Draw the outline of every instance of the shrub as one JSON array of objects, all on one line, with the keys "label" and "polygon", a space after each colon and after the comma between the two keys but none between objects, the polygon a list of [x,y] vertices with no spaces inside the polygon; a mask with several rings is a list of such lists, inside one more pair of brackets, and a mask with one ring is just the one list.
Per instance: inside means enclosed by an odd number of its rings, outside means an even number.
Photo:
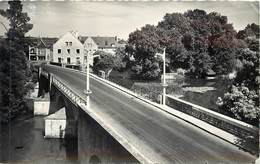
[{"label": "shrub", "polygon": [[251,91],[246,87],[243,84],[239,86],[232,86],[229,92],[225,93],[224,97],[218,99],[217,104],[218,105],[220,109],[239,120],[258,126],[258,120],[260,111],[259,104],[259,97],[257,93],[255,91]]}]

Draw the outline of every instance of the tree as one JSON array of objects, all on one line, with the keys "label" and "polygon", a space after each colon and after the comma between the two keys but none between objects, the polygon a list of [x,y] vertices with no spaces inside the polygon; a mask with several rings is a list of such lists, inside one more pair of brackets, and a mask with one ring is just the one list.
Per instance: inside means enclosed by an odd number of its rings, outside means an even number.
[{"label": "tree", "polygon": [[[208,13],[203,10],[196,9],[194,10],[189,10],[183,14],[179,13],[168,13],[164,16],[162,21],[159,22],[157,26],[151,25],[146,25],[139,30],[138,29],[130,34],[126,48],[127,53],[133,55],[136,60],[134,64],[133,69],[137,76],[138,77],[146,79],[150,79],[159,78],[162,71],[157,69],[157,65],[162,63],[156,59],[154,55],[165,47],[166,47],[166,56],[170,62],[167,68],[173,70],[180,68],[187,69],[193,76],[203,77],[206,72],[212,70],[219,75],[225,75],[234,71],[238,67],[234,63],[238,64],[237,55],[242,49],[247,48],[246,42],[240,38],[237,37],[237,33],[233,27],[233,25],[229,23],[227,17],[215,12]],[[257,25],[251,25],[247,30],[248,36],[256,33]],[[259,49],[259,44],[257,40],[250,40],[250,49]],[[146,73],[145,70],[150,71],[150,73]]]},{"label": "tree", "polygon": [[249,37],[253,37],[258,38],[260,37],[259,33],[260,33],[259,29],[260,31],[260,29],[259,25],[258,25],[254,23],[250,24],[248,24],[245,28],[245,29],[239,31],[237,35],[237,38],[245,40],[243,39],[245,39]]},{"label": "tree", "polygon": [[252,51],[249,49],[245,49],[240,52],[239,57],[238,57],[242,64],[242,68],[237,72],[237,75],[235,79],[235,82],[239,84],[243,84],[242,83],[251,90],[253,90],[257,91],[260,83],[259,82],[258,80],[260,76],[259,69],[259,53],[257,52]]},{"label": "tree", "polygon": [[[245,47],[240,49],[235,49],[240,46],[235,44],[231,44],[236,46],[231,50],[235,51],[235,63],[229,63],[237,68],[233,69],[237,72],[237,74],[234,80],[234,84],[224,96],[223,99],[224,100],[220,99],[220,109],[226,112],[230,115],[238,119],[252,124],[258,127],[259,109],[259,86],[260,82],[259,65],[259,41],[255,38],[259,37],[259,28],[256,24],[252,24],[247,26],[244,30],[239,31],[237,35],[238,41],[242,39],[246,45]],[[223,43],[223,45],[229,45],[228,41]]]},{"label": "tree", "polygon": [[123,47],[119,47],[121,48],[117,48],[116,51],[114,59],[114,68],[119,71],[121,71],[125,70],[127,65],[130,61],[129,62],[129,58],[125,51],[125,48]]},{"label": "tree", "polygon": [[97,73],[101,70],[105,72],[106,73],[108,73],[109,70],[113,69],[114,65],[114,56],[113,58],[112,54],[102,51],[97,51],[92,55],[97,55],[101,56],[99,58],[95,58],[94,61],[93,66],[93,70]]},{"label": "tree", "polygon": [[9,29],[7,32],[7,39],[3,40],[0,45],[0,49],[1,53],[0,57],[1,63],[0,69],[1,99],[0,112],[1,110],[1,122],[6,122],[10,119],[16,116],[17,114],[26,109],[25,104],[24,98],[28,90],[28,85],[25,85],[29,79],[29,70],[27,66],[27,59],[24,51],[26,44],[24,37],[27,32],[32,29],[32,24],[29,24],[30,19],[27,15],[27,13],[22,12],[22,5],[20,1],[9,1],[8,3],[10,7],[6,10],[0,10],[0,14],[9,20]]},{"label": "tree", "polygon": [[129,54],[134,56],[135,60],[133,64],[132,70],[135,72],[136,77],[144,79],[155,79],[159,77],[160,76],[159,71],[160,73],[159,64],[157,59],[155,56],[156,52],[157,52],[161,49],[162,49],[159,43],[160,41],[160,29],[158,29],[154,26],[150,25],[146,25],[146,26],[141,28],[141,30],[137,30],[132,33],[130,33],[128,41],[127,49],[126,49]]}]

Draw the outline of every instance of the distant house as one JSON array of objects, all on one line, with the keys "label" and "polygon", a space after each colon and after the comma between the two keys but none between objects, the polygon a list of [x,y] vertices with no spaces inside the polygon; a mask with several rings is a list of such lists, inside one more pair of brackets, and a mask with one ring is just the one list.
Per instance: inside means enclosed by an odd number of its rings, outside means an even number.
[{"label": "distant house", "polygon": [[205,75],[206,79],[211,80],[216,78],[216,73],[211,69],[209,69],[206,73]]},{"label": "distant house", "polygon": [[[93,65],[93,59],[94,61],[93,56],[93,54],[98,50],[98,46],[94,40],[93,41],[92,37],[83,37],[85,38],[81,38],[82,43],[84,47],[88,52],[89,58],[89,64],[92,65]],[[86,58],[87,58],[85,53],[85,60],[86,62]]]},{"label": "distant house", "polygon": [[89,60],[90,65],[93,65],[93,54],[98,50],[106,52],[112,54],[110,55],[115,55],[116,50],[121,44],[119,45],[117,41],[117,37],[107,37],[95,36],[91,36],[85,37],[87,36],[81,36],[80,39],[82,43],[87,50],[89,55],[90,55],[90,62]]},{"label": "distant house", "polygon": [[58,39],[56,38],[30,38],[31,44],[29,47],[29,60],[32,61],[51,61],[52,59],[52,47],[53,43]]},{"label": "distant house", "polygon": [[83,44],[79,40],[77,32],[69,31],[71,32],[68,32],[60,38],[59,39],[53,46],[53,62],[62,63],[62,64],[79,65],[84,63],[84,54],[83,50],[84,50]]}]

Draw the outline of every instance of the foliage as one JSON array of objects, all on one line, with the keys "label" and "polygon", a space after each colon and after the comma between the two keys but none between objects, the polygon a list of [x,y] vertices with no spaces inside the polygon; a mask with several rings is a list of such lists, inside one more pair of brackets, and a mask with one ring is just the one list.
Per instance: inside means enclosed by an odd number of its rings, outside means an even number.
[{"label": "foliage", "polygon": [[101,56],[99,58],[95,58],[94,61],[93,65],[93,69],[96,73],[101,70],[106,72],[106,73],[113,68],[115,64],[114,63],[114,56],[113,58],[112,54],[102,51],[97,51],[92,55],[97,55]]},{"label": "foliage", "polygon": [[129,60],[129,58],[125,52],[125,48],[123,47],[121,48],[117,48],[116,51],[114,59],[114,68],[119,71],[122,71],[126,69],[127,63],[131,62]]},{"label": "foliage", "polygon": [[[237,52],[247,47],[245,41],[237,37],[237,34],[232,25],[233,24],[228,23],[227,17],[215,12],[207,13],[203,10],[196,9],[194,10],[189,10],[183,14],[179,13],[166,14],[157,26],[151,25],[146,25],[140,29],[130,33],[126,50],[126,52],[134,56],[136,60],[134,64],[133,69],[138,77],[145,79],[150,79],[159,78],[162,71],[157,69],[156,65],[161,63],[155,57],[155,53],[162,52],[163,47],[166,47],[166,56],[170,62],[167,66],[168,69],[174,69],[181,68],[189,70],[190,74],[195,76],[202,77],[210,70],[215,71],[218,75],[231,73],[235,69],[231,63],[235,61]],[[149,62],[154,64],[148,64]]]},{"label": "foliage", "polygon": [[158,60],[155,56],[155,53],[161,48],[159,47],[158,46],[160,41],[159,38],[160,32],[155,26],[149,25],[144,26],[141,30],[137,30],[129,35],[128,43],[127,52],[129,55],[133,55],[135,59],[134,65],[132,68],[138,78],[147,79],[153,79],[158,78],[160,74],[158,73],[160,72]]},{"label": "foliage", "polygon": [[224,96],[223,100],[220,98],[218,102],[222,110],[227,112],[235,117],[240,120],[245,121],[254,125],[258,126],[259,110],[259,86],[260,82],[259,65],[259,40],[256,38],[259,38],[259,33],[260,29],[259,26],[254,23],[250,25],[247,25],[245,29],[238,32],[237,38],[242,39],[247,44],[248,48],[237,50],[235,57],[236,62],[229,64],[234,66],[237,74],[234,80],[234,84],[238,86],[232,86],[230,90]]},{"label": "foliage", "polygon": [[243,49],[245,50],[241,51],[237,58],[241,61],[242,67],[238,72],[236,78],[235,77],[235,82],[239,84],[243,83],[246,86],[251,90],[253,90],[257,91],[260,83],[258,80],[260,76],[259,71],[259,52],[255,52],[250,50],[251,49]]},{"label": "foliage", "polygon": [[259,103],[259,98],[258,94],[254,91],[250,91],[247,87],[242,84],[243,85],[236,86],[232,86],[229,92],[225,93],[225,94],[222,101],[221,97],[218,101],[218,104],[223,111],[225,111],[233,116],[238,119],[252,124],[256,126],[258,126],[258,120],[260,112]]},{"label": "foliage", "polygon": [[239,31],[237,35],[237,38],[241,39],[245,39],[249,37],[252,37],[259,38],[259,33],[260,33],[259,29],[259,25],[258,25],[254,23],[250,24],[248,24],[245,28],[245,29]]},{"label": "foliage", "polygon": [[18,114],[26,109],[25,101],[24,97],[28,91],[31,87],[30,85],[26,85],[29,80],[29,77],[31,74],[26,63],[27,63],[27,59],[24,51],[26,44],[24,41],[24,34],[32,28],[32,24],[29,24],[30,19],[27,15],[27,13],[22,12],[22,5],[20,1],[10,1],[7,3],[11,6],[6,10],[0,10],[0,14],[9,20],[10,24],[10,28],[7,32],[7,39],[2,40],[0,44],[0,62],[1,60],[0,69],[0,81],[1,91],[0,118],[0,122],[7,122]]}]

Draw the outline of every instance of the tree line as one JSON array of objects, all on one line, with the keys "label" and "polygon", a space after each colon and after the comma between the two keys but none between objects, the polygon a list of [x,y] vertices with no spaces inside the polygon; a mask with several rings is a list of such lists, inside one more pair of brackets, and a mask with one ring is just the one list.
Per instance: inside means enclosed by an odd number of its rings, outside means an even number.
[{"label": "tree line", "polygon": [[246,39],[247,35],[252,33],[251,30],[257,32],[258,25],[254,24],[248,26],[246,32],[236,32],[231,23],[229,23],[227,17],[215,12],[207,13],[203,10],[196,9],[194,10],[190,10],[184,13],[167,13],[163,18],[156,26],[148,24],[141,28],[136,30],[129,35],[128,43],[126,47],[126,51],[129,55],[133,55],[135,59],[133,66],[133,70],[136,74],[138,78],[148,79],[154,79],[159,78],[162,72],[161,59],[155,56],[156,52],[161,52],[164,47],[166,47],[167,67],[168,70],[174,70],[178,68],[186,69],[193,77],[204,77],[208,71],[213,70],[218,75],[224,75],[240,69],[242,61],[240,60],[244,53],[252,53],[250,52],[243,52],[247,47],[255,49],[257,47],[249,47],[248,42]]}]

